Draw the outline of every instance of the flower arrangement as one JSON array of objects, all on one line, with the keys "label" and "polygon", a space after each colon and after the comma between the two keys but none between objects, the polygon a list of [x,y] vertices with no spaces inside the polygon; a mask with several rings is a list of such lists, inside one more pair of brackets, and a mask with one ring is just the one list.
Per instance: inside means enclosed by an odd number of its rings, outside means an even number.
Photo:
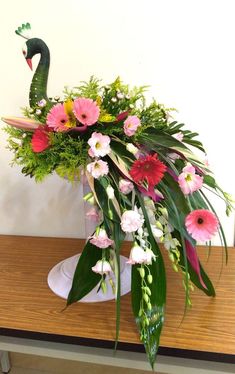
[{"label": "flower arrangement", "polygon": [[[22,173],[40,181],[54,172],[72,182],[77,179],[86,177],[92,191],[83,198],[91,204],[86,216],[95,221],[97,226],[93,234],[87,240],[75,272],[72,287],[67,300],[68,305],[79,300],[98,284],[102,290],[106,291],[106,280],[111,272],[115,275],[116,283],[112,284],[116,298],[117,340],[120,315],[120,259],[121,247],[127,233],[132,240],[128,263],[132,265],[132,276],[131,293],[133,313],[151,365],[155,362],[163,322],[166,297],[166,278],[162,251],[167,251],[173,270],[179,272],[183,279],[186,297],[186,307],[191,306],[190,293],[194,284],[208,296],[215,296],[214,287],[199,261],[196,249],[197,241],[209,244],[213,236],[219,231],[222,245],[226,248],[226,240],[219,219],[205,193],[204,189],[213,191],[225,201],[227,215],[232,210],[231,199],[217,184],[204,157],[205,152],[202,143],[195,139],[198,134],[185,129],[184,125],[172,120],[171,111],[155,101],[147,105],[144,94],[146,87],[135,88],[131,89],[118,78],[111,84],[103,86],[93,76],[87,83],[83,83],[72,89],[65,88],[63,98],[48,99],[46,94],[41,88],[41,95],[35,98],[32,92],[37,78],[33,77],[30,94],[30,108],[24,108],[24,118],[6,118],[9,148],[14,152],[14,163],[22,166]],[[198,149],[202,157],[194,153],[192,149]],[[22,34],[22,27],[17,33]],[[30,56],[25,55],[27,62]]]}]

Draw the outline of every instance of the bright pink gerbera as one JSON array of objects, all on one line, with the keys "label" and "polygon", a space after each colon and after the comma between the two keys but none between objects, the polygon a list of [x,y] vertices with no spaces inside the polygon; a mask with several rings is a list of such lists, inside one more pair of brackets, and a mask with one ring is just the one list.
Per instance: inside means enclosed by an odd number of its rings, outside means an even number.
[{"label": "bright pink gerbera", "polygon": [[31,144],[32,148],[35,153],[39,153],[43,151],[49,147],[50,146],[49,133],[50,129],[46,126],[41,126],[35,130],[33,135],[32,137]]},{"label": "bright pink gerbera", "polygon": [[88,126],[92,125],[97,122],[98,118],[99,118],[100,110],[96,102],[91,99],[85,98],[77,98],[74,102],[74,113],[79,122],[83,124]]},{"label": "bright pink gerbera", "polygon": [[67,131],[69,128],[66,126],[65,126],[68,121],[69,121],[69,117],[67,115],[65,111],[64,105],[59,103],[52,107],[50,111],[47,116],[47,122],[46,120],[47,125],[55,130],[60,132]]},{"label": "bright pink gerbera", "polygon": [[193,211],[186,217],[185,222],[186,228],[189,234],[197,241],[201,241],[203,242],[211,240],[211,238],[215,235],[218,230],[219,224],[218,220],[215,214],[214,213],[204,209],[199,209],[201,210],[195,210]]},{"label": "bright pink gerbera", "polygon": [[158,159],[158,154],[153,154],[155,155],[148,155],[142,158],[140,158],[133,163],[129,173],[133,179],[137,184],[141,184],[145,181],[147,183],[149,187],[152,187],[159,183],[163,177],[164,174],[166,170],[166,166]]}]

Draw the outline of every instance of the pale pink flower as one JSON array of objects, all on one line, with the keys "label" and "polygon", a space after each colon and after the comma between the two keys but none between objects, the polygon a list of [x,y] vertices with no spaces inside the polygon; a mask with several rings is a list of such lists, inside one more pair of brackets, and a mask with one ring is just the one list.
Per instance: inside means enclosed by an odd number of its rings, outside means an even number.
[{"label": "pale pink flower", "polygon": [[191,194],[195,191],[201,188],[203,183],[203,178],[200,176],[196,174],[196,170],[195,169],[191,164],[187,164],[187,166],[183,168],[183,172],[178,176],[178,182],[181,189],[185,195]]},{"label": "pale pink flower", "polygon": [[94,235],[90,237],[90,243],[91,243],[96,246],[100,248],[107,248],[114,244],[113,240],[109,239],[105,230],[103,229],[99,229]]},{"label": "pale pink flower", "polygon": [[145,263],[146,259],[146,254],[145,250],[136,243],[135,243],[133,247],[131,249],[128,261],[126,262],[133,265],[137,263],[140,264]]},{"label": "pale pink flower", "polygon": [[47,114],[47,118],[46,122],[49,127],[54,129],[56,131],[61,132],[66,131],[69,129],[66,125],[66,124],[69,120],[69,118],[65,111],[64,105],[59,103],[58,103],[50,109],[49,113]]},{"label": "pale pink flower", "polygon": [[102,157],[106,155],[110,152],[110,137],[106,135],[100,134],[102,133],[93,132],[91,137],[88,141],[88,143],[90,146],[91,153],[88,154],[91,155],[95,155],[92,157]]},{"label": "pale pink flower", "polygon": [[95,156],[93,150],[90,148],[89,147],[88,154],[91,158],[94,158]]},{"label": "pale pink flower", "polygon": [[129,232],[129,233],[137,231],[142,225],[144,221],[144,220],[138,212],[137,210],[127,210],[122,214],[121,221],[121,227],[124,232]]},{"label": "pale pink flower", "polygon": [[184,136],[182,132],[179,132],[172,135],[175,139],[176,139],[181,142],[183,141],[183,138]]},{"label": "pale pink flower", "polygon": [[[179,132],[172,135],[175,139],[176,139],[181,142],[183,141],[183,138],[184,136],[182,132]],[[174,152],[170,153],[168,155],[173,161],[177,159],[181,158],[180,155]]]},{"label": "pale pink flower", "polygon": [[88,164],[87,167],[87,171],[92,174],[92,176],[96,179],[97,179],[103,176],[108,174],[109,170],[107,162],[100,160],[98,160]]},{"label": "pale pink flower", "polygon": [[100,218],[99,212],[97,208],[93,206],[93,207],[90,208],[86,213],[86,218],[93,222],[98,223]]},{"label": "pale pink flower", "polygon": [[111,266],[109,262],[105,260],[98,260],[95,266],[92,267],[92,271],[98,274],[105,275],[103,274],[108,274],[113,271],[112,270]]},{"label": "pale pink flower", "polygon": [[74,100],[74,108],[73,112],[78,120],[78,121],[84,125],[90,126],[97,122],[98,118],[99,118],[100,110],[96,102],[91,99],[85,98],[78,98]]},{"label": "pale pink flower", "polygon": [[135,116],[128,116],[126,120],[124,122],[124,133],[128,136],[133,136],[135,133],[137,129],[141,124],[140,120],[137,116],[133,115]]},{"label": "pale pink flower", "polygon": [[119,188],[121,192],[125,195],[129,194],[134,188],[134,184],[130,181],[125,179],[120,179],[119,184]]},{"label": "pale pink flower", "polygon": [[185,220],[185,225],[188,232],[196,241],[201,241],[203,242],[211,240],[211,238],[215,235],[218,230],[219,224],[218,220],[215,214],[212,212],[208,210],[202,209],[198,209],[200,210],[196,210],[192,211],[189,215],[188,214]]}]

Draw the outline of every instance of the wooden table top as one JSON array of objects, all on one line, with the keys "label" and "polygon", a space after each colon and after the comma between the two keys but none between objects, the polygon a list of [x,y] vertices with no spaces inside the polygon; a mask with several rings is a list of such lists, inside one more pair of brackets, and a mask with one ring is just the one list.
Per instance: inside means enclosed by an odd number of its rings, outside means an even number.
[{"label": "wooden table top", "polygon": [[[65,301],[53,294],[47,285],[47,275],[49,271],[56,263],[81,251],[84,241],[80,239],[48,238],[37,237],[9,236],[1,235],[0,243],[0,334],[16,336],[22,333],[24,337],[30,337],[34,335],[40,339],[45,335],[50,340],[55,340],[63,342],[102,342],[100,346],[104,347],[106,342],[113,342],[115,338],[115,301],[93,304],[77,303],[62,311],[65,306]],[[160,345],[166,349],[179,350],[183,352],[196,352],[213,354],[224,361],[221,357],[230,357],[230,361],[235,362],[235,248],[229,248],[229,264],[223,267],[222,275],[220,276],[222,253],[223,249],[219,247],[213,247],[208,262],[206,255],[208,250],[204,247],[199,247],[198,251],[201,259],[216,288],[217,296],[213,298],[209,298],[196,288],[192,295],[193,308],[187,312],[183,322],[184,296],[181,276],[170,269],[169,261],[166,256],[168,287],[168,295],[165,324],[161,338]],[[122,296],[120,342],[134,350],[142,350],[131,309],[130,295]],[[126,242],[122,251],[127,253],[129,246]]]}]

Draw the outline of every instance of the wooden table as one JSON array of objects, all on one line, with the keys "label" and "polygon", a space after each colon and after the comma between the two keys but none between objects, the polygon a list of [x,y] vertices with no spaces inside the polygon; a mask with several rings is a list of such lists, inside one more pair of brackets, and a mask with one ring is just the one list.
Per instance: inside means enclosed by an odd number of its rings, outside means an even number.
[{"label": "wooden table", "polygon": [[[14,236],[0,236],[0,335],[9,336],[107,348],[113,348],[115,337],[115,301],[95,304],[77,303],[62,311],[65,306],[65,301],[54,295],[47,286],[47,275],[50,269],[58,262],[81,251],[84,241],[79,239],[49,238]],[[199,247],[198,251],[201,259],[216,288],[217,294],[216,298],[209,298],[196,288],[192,295],[193,308],[187,312],[183,322],[184,296],[181,276],[170,269],[170,265],[166,255],[168,286],[168,295],[165,324],[160,343],[160,354],[175,356],[205,359],[224,362],[235,363],[235,248],[229,248],[229,264],[224,266],[220,277],[223,249],[219,247],[213,247],[208,262],[206,247]],[[122,297],[120,338],[119,349],[138,352],[143,351],[131,311],[130,294]],[[125,243],[123,253],[128,253],[129,245]]]}]

